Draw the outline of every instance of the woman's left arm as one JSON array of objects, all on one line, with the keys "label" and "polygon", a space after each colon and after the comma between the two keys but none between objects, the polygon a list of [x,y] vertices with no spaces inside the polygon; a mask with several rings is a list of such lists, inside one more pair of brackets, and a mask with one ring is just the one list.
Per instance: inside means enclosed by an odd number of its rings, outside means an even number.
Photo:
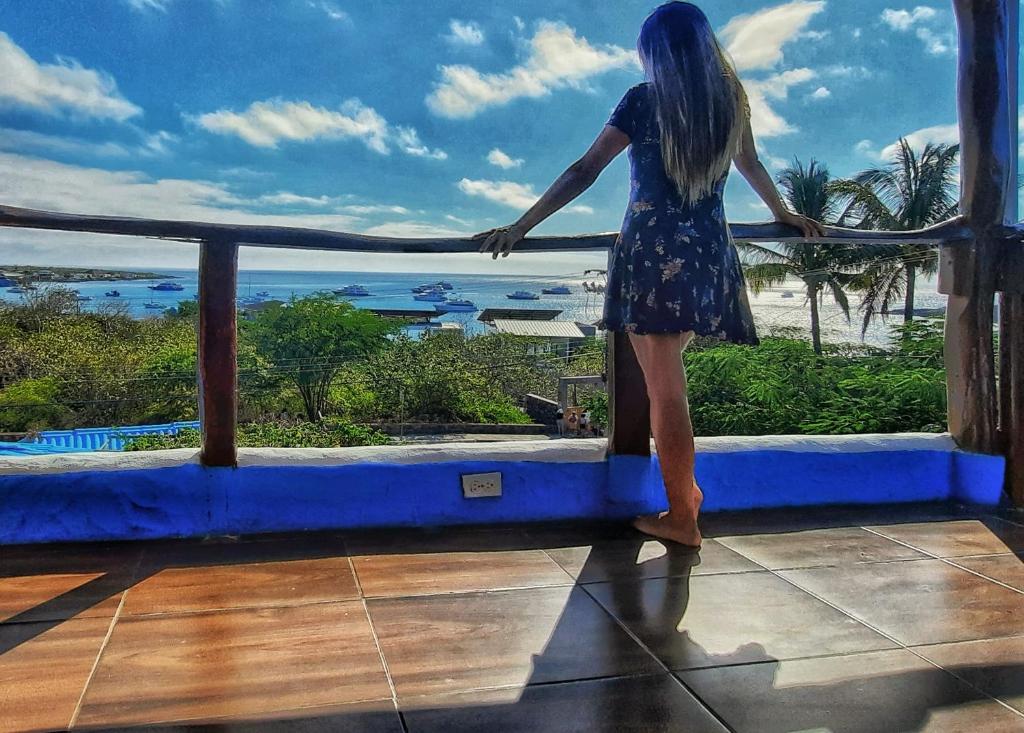
[{"label": "woman's left arm", "polygon": [[476,234],[471,239],[484,239],[479,252],[493,252],[492,257],[507,256],[514,246],[526,236],[534,227],[571,202],[589,188],[611,161],[629,145],[630,139],[626,134],[615,127],[606,125],[589,149],[582,157],[567,168],[531,208],[522,215],[515,223]]},{"label": "woman's left arm", "polygon": [[819,222],[791,211],[786,205],[779,193],[774,181],[760,160],[757,151],[750,124],[749,116],[745,116],[743,122],[744,127],[741,138],[740,149],[733,161],[735,166],[770,210],[776,221],[795,227],[807,238],[816,238],[825,236],[824,227]]}]

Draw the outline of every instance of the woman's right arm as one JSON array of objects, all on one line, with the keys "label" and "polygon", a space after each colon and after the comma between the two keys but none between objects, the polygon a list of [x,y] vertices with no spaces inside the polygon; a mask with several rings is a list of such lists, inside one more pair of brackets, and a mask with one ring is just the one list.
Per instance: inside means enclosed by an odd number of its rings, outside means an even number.
[{"label": "woman's right arm", "polygon": [[781,197],[773,180],[759,159],[751,129],[749,117],[745,116],[740,151],[734,158],[735,166],[770,210],[776,221],[793,226],[800,230],[806,238],[825,237],[824,227],[814,220],[790,211]]}]

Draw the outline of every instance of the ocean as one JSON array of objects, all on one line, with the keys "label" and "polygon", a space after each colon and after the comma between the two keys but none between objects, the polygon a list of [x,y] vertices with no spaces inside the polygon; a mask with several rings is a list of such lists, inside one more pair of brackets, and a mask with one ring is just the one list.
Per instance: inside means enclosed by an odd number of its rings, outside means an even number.
[{"label": "ocean", "polygon": [[[352,298],[352,302],[361,308],[428,309],[433,307],[431,303],[415,301],[411,289],[417,285],[445,280],[455,285],[449,294],[471,300],[480,308],[505,307],[561,310],[560,319],[592,323],[601,317],[603,295],[585,291],[583,282],[604,282],[603,276],[581,272],[542,276],[514,275],[510,276],[424,273],[321,272],[244,270],[239,273],[238,294],[242,299],[265,291],[270,299],[286,300],[350,285],[362,285],[372,293],[371,297]],[[120,303],[134,317],[153,317],[161,314],[162,310],[146,308],[148,302],[167,308],[175,306],[179,301],[192,299],[197,291],[198,276],[195,270],[161,270],[183,287],[182,291],[170,292],[152,291],[147,287],[159,281],[133,281],[68,284],[90,300],[82,303],[83,310],[99,309],[110,303]],[[803,294],[801,282],[795,281],[749,297],[759,331],[763,335],[782,329],[795,329],[809,334],[809,307]],[[830,342],[861,342],[860,322],[856,312],[852,313],[852,323],[847,323],[840,308],[827,296],[821,310],[823,340]],[[437,320],[461,324],[467,334],[485,333],[488,328],[477,320],[478,313],[463,312],[446,314]],[[934,284],[922,283],[919,288],[916,308],[944,308],[946,298],[936,292]],[[541,295],[540,300],[520,301],[508,299],[506,295],[517,290],[539,291],[559,285],[570,287],[570,295]],[[883,322],[875,322],[863,339],[867,343],[880,346],[889,343],[889,330]],[[0,290],[0,300],[15,301],[24,296]],[[122,293],[119,298],[107,298],[104,293],[114,289]],[[857,298],[851,293],[851,306],[856,309]]]}]

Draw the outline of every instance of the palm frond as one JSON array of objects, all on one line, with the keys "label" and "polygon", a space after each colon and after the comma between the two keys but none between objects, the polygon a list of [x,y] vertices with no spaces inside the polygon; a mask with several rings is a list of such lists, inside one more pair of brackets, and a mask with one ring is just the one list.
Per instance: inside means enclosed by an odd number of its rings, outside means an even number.
[{"label": "palm frond", "polygon": [[787,264],[775,263],[761,263],[744,267],[744,273],[748,284],[755,295],[770,287],[783,284],[788,277],[794,274],[793,267]]}]

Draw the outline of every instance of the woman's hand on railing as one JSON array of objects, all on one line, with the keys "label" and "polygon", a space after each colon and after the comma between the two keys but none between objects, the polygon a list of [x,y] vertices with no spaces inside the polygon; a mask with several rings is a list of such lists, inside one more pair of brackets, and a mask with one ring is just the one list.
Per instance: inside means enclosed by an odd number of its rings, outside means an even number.
[{"label": "woman's hand on railing", "polygon": [[526,237],[526,233],[517,223],[503,227],[499,227],[476,234],[470,239],[477,240],[482,238],[483,242],[479,250],[480,253],[492,252],[492,259],[497,259],[499,255],[506,258],[516,244]]},{"label": "woman's hand on railing", "polygon": [[826,233],[823,225],[815,220],[810,218],[790,211],[786,211],[775,218],[778,223],[789,225],[794,227],[801,231],[804,237],[809,238],[818,238],[825,237]]}]

